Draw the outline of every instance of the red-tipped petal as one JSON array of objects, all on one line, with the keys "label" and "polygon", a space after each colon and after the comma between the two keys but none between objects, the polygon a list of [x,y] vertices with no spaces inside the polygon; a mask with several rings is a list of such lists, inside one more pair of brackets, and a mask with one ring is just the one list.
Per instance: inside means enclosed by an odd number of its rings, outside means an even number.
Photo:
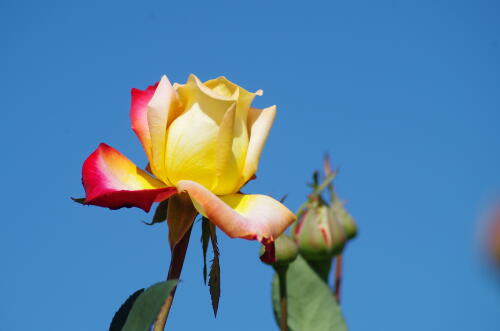
[{"label": "red-tipped petal", "polygon": [[95,205],[115,209],[126,207],[138,207],[147,212],[150,210],[152,204],[166,199],[177,192],[176,187],[168,187],[160,181],[152,177],[144,171],[140,169],[126,157],[116,150],[105,144],[100,144],[98,148],[87,158],[83,165],[82,174],[82,181],[86,194],[85,204]]},{"label": "red-tipped petal", "polygon": [[184,191],[188,192],[192,201],[198,212],[210,219],[213,223],[229,236],[253,240],[258,240],[264,243],[268,244],[278,237],[295,219],[295,215],[279,202],[273,198],[263,195],[255,195],[231,194],[218,197],[201,185],[195,182],[186,180],[181,180],[177,185],[179,192]]},{"label": "red-tipped petal", "polygon": [[135,132],[141,143],[147,155],[150,162],[151,162],[151,138],[148,123],[147,112],[148,104],[154,95],[159,82],[154,85],[148,86],[145,91],[133,88],[131,91],[131,107],[130,114],[132,130]]}]

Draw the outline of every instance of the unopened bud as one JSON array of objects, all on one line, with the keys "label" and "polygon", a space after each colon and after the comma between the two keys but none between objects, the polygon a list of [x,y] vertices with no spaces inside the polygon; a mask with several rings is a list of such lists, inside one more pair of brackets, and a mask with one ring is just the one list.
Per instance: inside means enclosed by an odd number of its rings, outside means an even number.
[{"label": "unopened bud", "polygon": [[357,234],[357,226],[355,221],[352,216],[348,213],[343,204],[337,197],[333,203],[331,207],[334,216],[342,226],[348,240],[353,239]]},{"label": "unopened bud", "polygon": [[327,205],[320,204],[316,202],[312,202],[302,216],[292,232],[295,240],[298,244],[300,253],[308,260],[323,260],[331,258],[341,252],[345,244],[346,238],[343,227],[336,219],[333,213]]},{"label": "unopened bud", "polygon": [[[264,260],[261,259],[264,263],[272,265],[276,267],[286,266],[295,260],[298,254],[298,246],[287,234],[283,234],[277,238],[274,242],[275,250],[275,263],[268,263]],[[262,245],[260,252],[261,257],[265,253],[265,249]]]}]

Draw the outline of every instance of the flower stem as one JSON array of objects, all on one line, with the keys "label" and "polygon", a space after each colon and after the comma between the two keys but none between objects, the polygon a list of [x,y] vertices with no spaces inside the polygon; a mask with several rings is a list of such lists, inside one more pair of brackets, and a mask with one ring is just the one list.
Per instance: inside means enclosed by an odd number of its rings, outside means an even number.
[{"label": "flower stem", "polygon": [[339,255],[336,260],[335,267],[335,271],[334,290],[334,294],[336,299],[339,304],[340,302],[341,287],[342,281],[342,268],[343,260],[342,255]]},{"label": "flower stem", "polygon": [[[189,242],[192,226],[191,226],[180,241],[176,244],[172,251],[171,260],[167,280],[174,279],[179,279],[181,274],[186,253]],[[154,327],[153,331],[164,331],[166,323],[176,291],[176,287],[175,287],[165,301],[157,317]]]},{"label": "flower stem", "polygon": [[287,286],[286,277],[288,266],[276,268],[277,274],[278,274],[279,284],[281,310],[280,331],[288,331],[287,314]]}]

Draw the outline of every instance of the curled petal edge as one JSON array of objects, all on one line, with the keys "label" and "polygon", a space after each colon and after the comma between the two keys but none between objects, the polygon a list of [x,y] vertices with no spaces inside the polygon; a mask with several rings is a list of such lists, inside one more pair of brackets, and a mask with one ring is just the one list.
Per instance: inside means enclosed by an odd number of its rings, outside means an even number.
[{"label": "curled petal edge", "polygon": [[176,185],[179,192],[187,192],[199,213],[206,217],[231,238],[241,238],[249,240],[257,240],[265,244],[271,244],[295,219],[295,215],[278,201],[268,196],[260,195],[231,194],[218,197],[201,185],[195,182],[186,180],[182,180]]},{"label": "curled petal edge", "polygon": [[276,114],[276,106],[272,106],[264,109],[249,108],[248,130],[250,137],[243,173],[246,182],[251,176],[255,174],[257,170],[260,157],[266,141],[274,121]]}]

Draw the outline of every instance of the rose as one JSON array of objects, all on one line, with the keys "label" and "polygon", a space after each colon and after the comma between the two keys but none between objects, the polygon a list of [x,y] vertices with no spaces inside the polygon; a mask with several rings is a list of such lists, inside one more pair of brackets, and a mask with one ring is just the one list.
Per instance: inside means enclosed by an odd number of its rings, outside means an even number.
[{"label": "rose", "polygon": [[[267,245],[276,238],[294,221],[295,217],[287,208],[273,198],[263,195],[246,195],[239,192],[243,185],[255,175],[261,152],[275,117],[276,106],[263,109],[252,108],[251,103],[256,95],[262,95],[261,90],[251,93],[222,77],[203,83],[192,74],[185,85],[171,84],[165,75],[155,86],[150,86],[144,91],[133,89],[131,112],[132,128],[137,135],[149,160],[148,172],[141,170],[128,159],[110,146],[102,144],[84,161],[82,180],[86,193],[85,203],[115,209],[123,207],[138,207],[148,212],[152,204],[173,197],[169,204],[169,215],[189,214],[190,205],[194,207],[229,236],[261,241]],[[171,238],[172,246],[191,225],[193,217],[185,217],[180,224],[171,224],[169,219],[169,227],[175,227],[176,238]],[[187,193],[190,199],[183,198],[183,192]]]}]

